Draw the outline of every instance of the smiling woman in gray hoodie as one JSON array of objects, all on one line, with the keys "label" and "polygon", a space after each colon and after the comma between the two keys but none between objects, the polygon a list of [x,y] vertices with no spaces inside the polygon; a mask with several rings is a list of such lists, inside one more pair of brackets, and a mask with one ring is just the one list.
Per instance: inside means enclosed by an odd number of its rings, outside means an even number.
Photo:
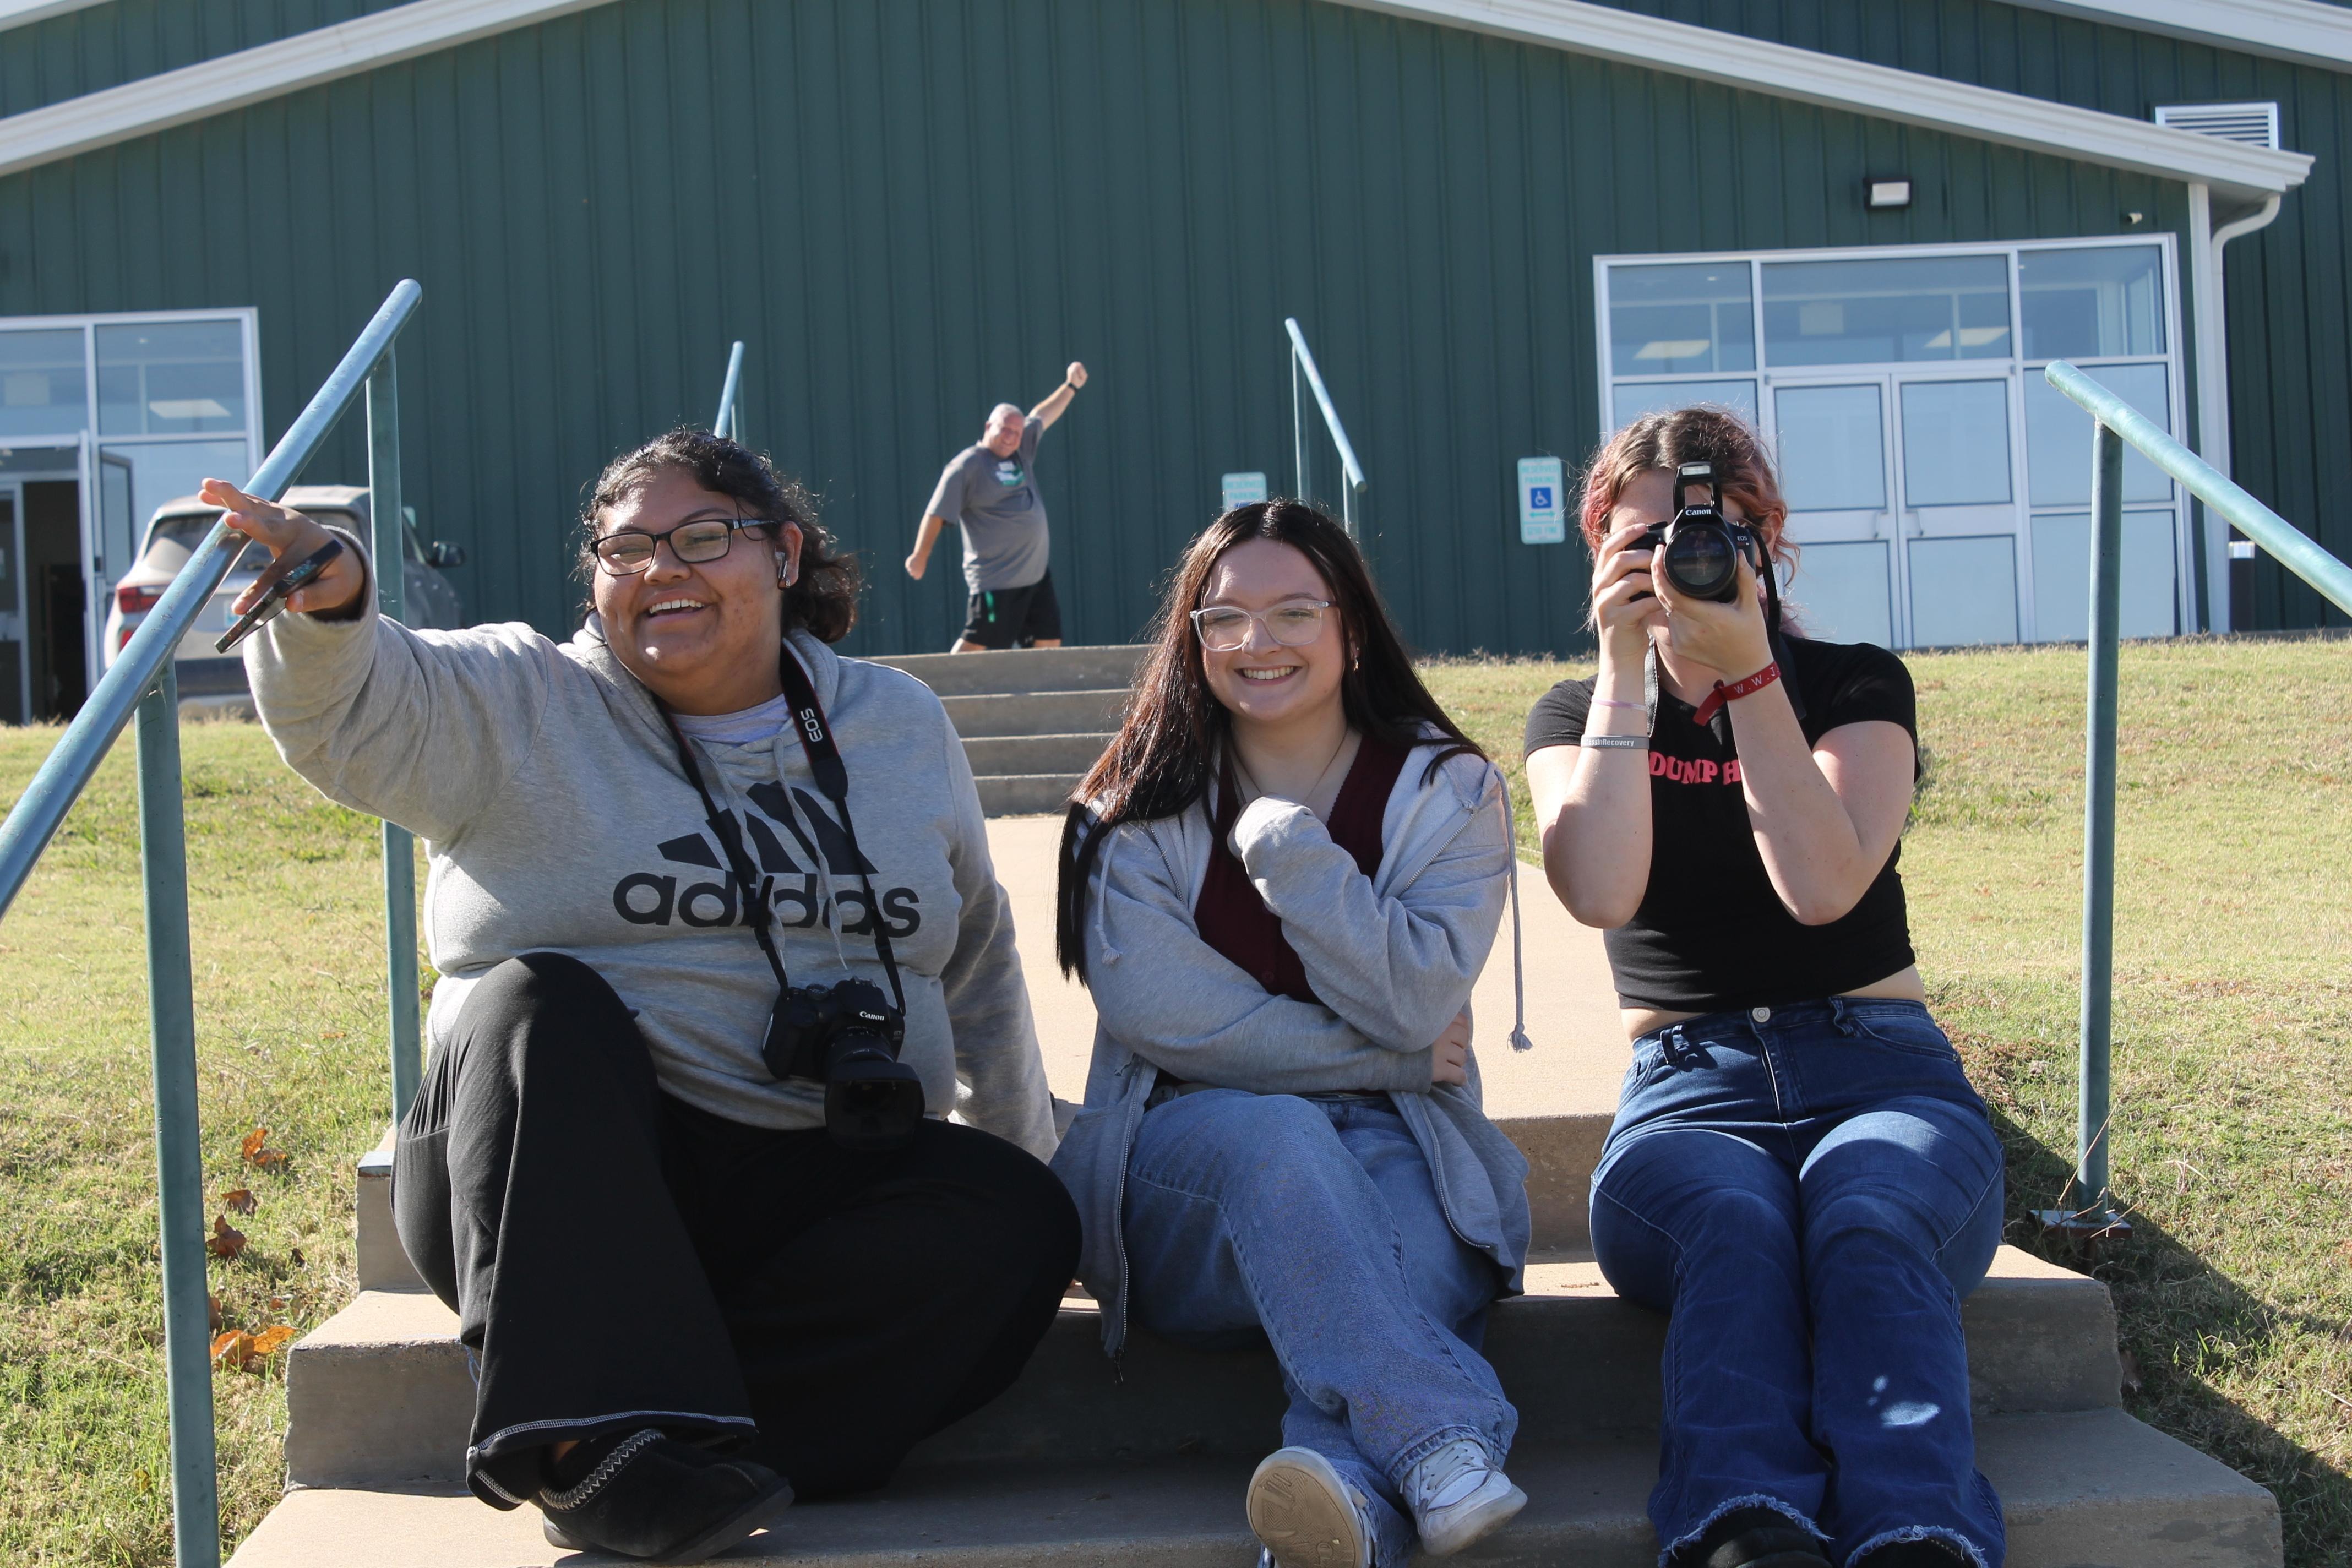
[{"label": "smiling woman in gray hoodie", "polygon": [[1352,541],[1325,514],[1279,500],[1226,512],[1192,544],[1174,579],[1122,731],[1083,785],[1065,836],[1059,910],[1061,958],[1089,984],[1100,1021],[1085,1103],[1054,1162],[1086,1220],[1082,1277],[1102,1305],[1107,1349],[1118,1354],[1130,1317],[1154,1331],[1209,1346],[1266,1334],[1290,1397],[1283,1447],[1260,1465],[1246,1497],[1250,1523],[1278,1568],[1376,1568],[1459,1550],[1507,1522],[1527,1500],[1501,1471],[1517,1419],[1478,1348],[1489,1303],[1517,1288],[1529,1231],[1523,1157],[1481,1110],[1467,1002],[1502,917],[1513,854],[1501,775],[1422,688]]},{"label": "smiling woman in gray hoodie", "polygon": [[[394,1209],[404,1245],[427,1283],[455,1309],[478,1374],[467,1479],[485,1502],[539,1505],[554,1544],[682,1563],[719,1552],[769,1523],[791,1498],[878,1486],[915,1441],[1001,1393],[1050,1324],[1077,1251],[1076,1216],[1048,1171],[1054,1123],[1004,896],[993,874],[973,780],[938,698],[908,675],[834,654],[855,616],[856,580],[797,488],[735,442],[680,429],[614,461],[582,520],[595,614],[565,645],[516,625],[418,633],[377,616],[358,540],[247,647],[260,717],[288,763],[331,798],[407,826],[428,841],[425,936],[438,975],[429,1020],[433,1058],[397,1143]],[[930,1115],[896,1149],[846,1148],[826,1131],[825,1088],[761,1046],[784,977],[795,987],[866,980],[904,1013],[899,1049]],[[289,566],[325,542],[320,524],[213,481],[205,495]],[[803,731],[829,723],[847,786],[837,795]]]}]

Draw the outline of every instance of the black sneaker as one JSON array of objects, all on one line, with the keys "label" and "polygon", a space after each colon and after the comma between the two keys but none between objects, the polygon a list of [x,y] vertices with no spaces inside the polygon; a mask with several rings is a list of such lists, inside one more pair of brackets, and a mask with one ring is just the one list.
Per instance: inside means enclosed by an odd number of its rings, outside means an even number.
[{"label": "black sneaker", "polygon": [[1889,1543],[1872,1552],[1857,1564],[1857,1568],[1973,1568],[1974,1560],[1960,1547],[1942,1538],[1927,1538]]},{"label": "black sneaker", "polygon": [[793,1500],[790,1486],[772,1470],[752,1462],[721,1458],[648,1427],[622,1442],[577,1485],[562,1489],[543,1489],[538,1497],[546,1541],[562,1550],[598,1550],[667,1564],[696,1563],[736,1545],[782,1515]]},{"label": "black sneaker", "polygon": [[1825,1568],[1828,1560],[1814,1536],[1773,1509],[1755,1507],[1736,1510],[1719,1518],[1681,1558],[1691,1568]]}]

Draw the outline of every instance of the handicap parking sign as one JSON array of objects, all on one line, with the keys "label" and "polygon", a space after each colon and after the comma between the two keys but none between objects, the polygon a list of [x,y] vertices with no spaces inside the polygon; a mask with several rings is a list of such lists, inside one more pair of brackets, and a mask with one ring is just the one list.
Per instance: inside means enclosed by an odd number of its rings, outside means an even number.
[{"label": "handicap parking sign", "polygon": [[1562,461],[1557,458],[1528,458],[1517,460],[1517,470],[1521,542],[1530,544],[1562,543],[1567,536],[1562,501],[1564,479]]}]

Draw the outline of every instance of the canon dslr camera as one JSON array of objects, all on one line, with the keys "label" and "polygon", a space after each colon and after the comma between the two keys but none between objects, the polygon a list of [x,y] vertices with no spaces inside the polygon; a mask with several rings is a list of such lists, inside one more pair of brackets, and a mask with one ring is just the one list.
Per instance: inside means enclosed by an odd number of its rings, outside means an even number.
[{"label": "canon dslr camera", "polygon": [[905,1032],[904,1016],[873,983],[853,977],[826,984],[791,987],[776,1003],[761,1054],[776,1078],[813,1079],[825,1084],[825,1124],[833,1142],[850,1150],[887,1150],[901,1146],[913,1135],[925,1112],[924,1092],[919,1075],[898,1058]]},{"label": "canon dslr camera", "polygon": [[[1669,521],[1651,525],[1642,542],[1653,548],[1652,571],[1664,574],[1679,594],[1728,604],[1738,599],[1738,565],[1742,553],[1760,571],[1761,551],[1757,535],[1746,524],[1727,519],[1722,510],[1721,485],[1710,462],[1682,464],[1677,472],[1675,494],[1675,515]],[[1705,484],[1708,499],[1698,504],[1688,504],[1686,498],[1690,488]]]}]

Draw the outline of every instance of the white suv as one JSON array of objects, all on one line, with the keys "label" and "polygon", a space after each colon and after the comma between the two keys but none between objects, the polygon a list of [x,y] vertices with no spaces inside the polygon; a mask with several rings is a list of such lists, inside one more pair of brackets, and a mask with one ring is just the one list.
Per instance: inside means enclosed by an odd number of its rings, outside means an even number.
[{"label": "white suv", "polygon": [[[109,666],[215,522],[220,512],[192,496],[165,503],[150,521],[137,563],[117,584],[110,605],[103,646]],[[267,552],[257,543],[246,549],[183,638],[176,654],[177,691],[184,708],[250,711],[250,700],[241,653],[217,654],[213,645],[235,620],[228,608],[268,562]],[[460,598],[444,571],[464,564],[464,550],[446,542],[423,545],[414,530],[412,510],[404,522],[404,623],[413,627],[455,629],[464,625]],[[282,504],[331,526],[350,530],[364,542],[371,538],[369,490],[351,486],[298,486],[288,490]]]}]

